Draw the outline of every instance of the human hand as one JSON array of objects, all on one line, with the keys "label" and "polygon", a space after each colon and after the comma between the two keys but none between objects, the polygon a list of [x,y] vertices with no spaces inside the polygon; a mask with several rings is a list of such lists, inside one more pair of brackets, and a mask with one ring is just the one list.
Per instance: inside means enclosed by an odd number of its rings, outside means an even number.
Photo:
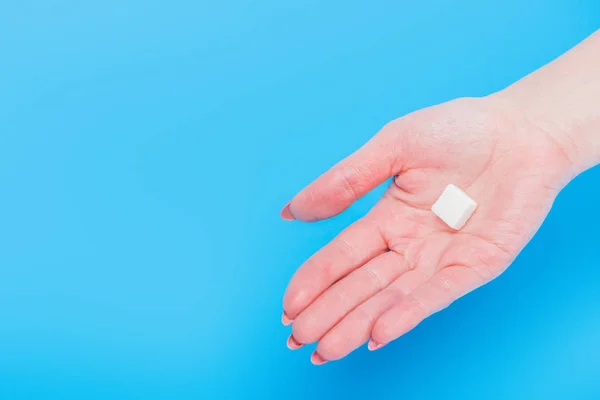
[{"label": "human hand", "polygon": [[[311,360],[317,364],[343,357],[370,339],[369,348],[373,350],[401,336],[430,315],[446,307],[458,298],[496,277],[504,271],[541,225],[556,195],[574,173],[570,159],[559,142],[494,96],[478,99],[461,99],[419,111],[390,123],[362,148],[327,172],[299,193],[281,213],[284,218],[312,221],[328,218],[341,212],[361,196],[393,176],[393,182],[375,207],[364,217],[349,227],[302,265],[292,278],[284,297],[284,323],[294,322],[288,344],[293,350],[306,343],[319,342]],[[445,187],[452,183],[461,188],[480,205],[462,230],[454,232],[429,210]]]}]

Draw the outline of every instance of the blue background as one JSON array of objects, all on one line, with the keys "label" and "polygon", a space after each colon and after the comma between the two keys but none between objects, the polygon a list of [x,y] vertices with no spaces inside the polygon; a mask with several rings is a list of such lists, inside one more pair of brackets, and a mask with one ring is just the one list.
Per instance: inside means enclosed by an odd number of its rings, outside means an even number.
[{"label": "blue background", "polygon": [[369,354],[364,347],[342,361],[315,368],[309,362],[311,347],[291,353],[284,344],[290,329],[280,325],[281,299],[288,280],[301,262],[352,221],[364,214],[381,193],[381,187],[338,218],[313,225],[281,222],[277,213],[293,194],[327,168],[359,146],[389,120],[416,109],[458,97],[484,95],[501,88],[550,61],[600,27],[599,0],[411,1],[145,1],[1,0],[0,13],[0,399],[238,398],[338,399],[600,398],[600,355],[599,168],[578,177],[560,196],[542,229],[505,275],[426,321],[414,331],[380,351]]}]

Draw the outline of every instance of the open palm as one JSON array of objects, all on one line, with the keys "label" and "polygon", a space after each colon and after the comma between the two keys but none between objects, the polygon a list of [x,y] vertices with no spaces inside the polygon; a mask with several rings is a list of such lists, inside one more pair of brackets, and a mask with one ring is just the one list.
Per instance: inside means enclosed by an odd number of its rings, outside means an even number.
[{"label": "open palm", "polygon": [[[491,280],[504,271],[540,226],[548,212],[556,195],[566,181],[569,162],[568,157],[550,136],[492,98],[461,99],[419,111],[390,123],[358,151],[331,169],[298,194],[282,212],[283,218],[312,221],[328,218],[341,212],[357,199],[389,178],[394,177],[393,182],[376,206],[363,218],[353,224],[305,262],[294,275],[284,296],[284,324],[294,323],[288,346],[293,349],[308,343],[319,342],[311,361],[316,364],[343,357],[370,339],[369,348],[375,349],[401,336],[430,315],[448,306],[456,299]],[[462,231],[453,231],[429,210],[448,183],[457,185],[480,205]]]}]

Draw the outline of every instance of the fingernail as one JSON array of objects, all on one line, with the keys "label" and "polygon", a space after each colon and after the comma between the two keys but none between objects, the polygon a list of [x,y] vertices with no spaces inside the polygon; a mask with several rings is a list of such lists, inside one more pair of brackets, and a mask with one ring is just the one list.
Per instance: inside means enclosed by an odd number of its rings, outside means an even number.
[{"label": "fingernail", "polygon": [[384,346],[386,344],[379,344],[374,341],[371,339],[368,344],[368,350],[373,351],[377,350]]},{"label": "fingernail", "polygon": [[288,203],[281,211],[280,215],[282,219],[286,220],[287,221],[295,220],[295,219],[290,210],[290,203]]},{"label": "fingernail", "polygon": [[287,343],[287,347],[291,350],[296,350],[304,346],[302,344],[298,342],[297,342],[293,336],[294,335],[290,335],[288,338]]},{"label": "fingernail", "polygon": [[315,350],[311,356],[311,363],[315,365],[320,365],[324,364],[328,362],[328,360],[323,359]]},{"label": "fingernail", "polygon": [[282,323],[284,326],[288,326],[292,324],[293,322],[293,320],[287,317],[287,316],[284,311],[281,318]]}]

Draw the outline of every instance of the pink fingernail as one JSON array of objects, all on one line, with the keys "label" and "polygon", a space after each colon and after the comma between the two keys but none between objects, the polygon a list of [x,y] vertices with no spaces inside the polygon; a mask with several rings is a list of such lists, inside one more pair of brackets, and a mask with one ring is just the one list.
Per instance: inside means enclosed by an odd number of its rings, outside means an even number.
[{"label": "pink fingernail", "polygon": [[298,342],[297,342],[293,336],[294,335],[290,335],[288,338],[287,343],[287,347],[291,350],[296,350],[304,346],[302,344]]},{"label": "pink fingernail", "polygon": [[379,344],[374,341],[371,339],[368,344],[368,350],[373,351],[377,350],[386,345],[384,344]]},{"label": "pink fingernail", "polygon": [[321,365],[326,363],[329,361],[322,358],[315,350],[311,356],[311,363],[315,365]]},{"label": "pink fingernail", "polygon": [[290,203],[288,203],[281,211],[280,215],[282,219],[286,220],[287,221],[295,220],[295,219],[290,210]]},{"label": "pink fingernail", "polygon": [[288,326],[292,324],[293,322],[293,320],[288,317],[287,316],[284,311],[281,318],[282,323],[284,326]]}]

